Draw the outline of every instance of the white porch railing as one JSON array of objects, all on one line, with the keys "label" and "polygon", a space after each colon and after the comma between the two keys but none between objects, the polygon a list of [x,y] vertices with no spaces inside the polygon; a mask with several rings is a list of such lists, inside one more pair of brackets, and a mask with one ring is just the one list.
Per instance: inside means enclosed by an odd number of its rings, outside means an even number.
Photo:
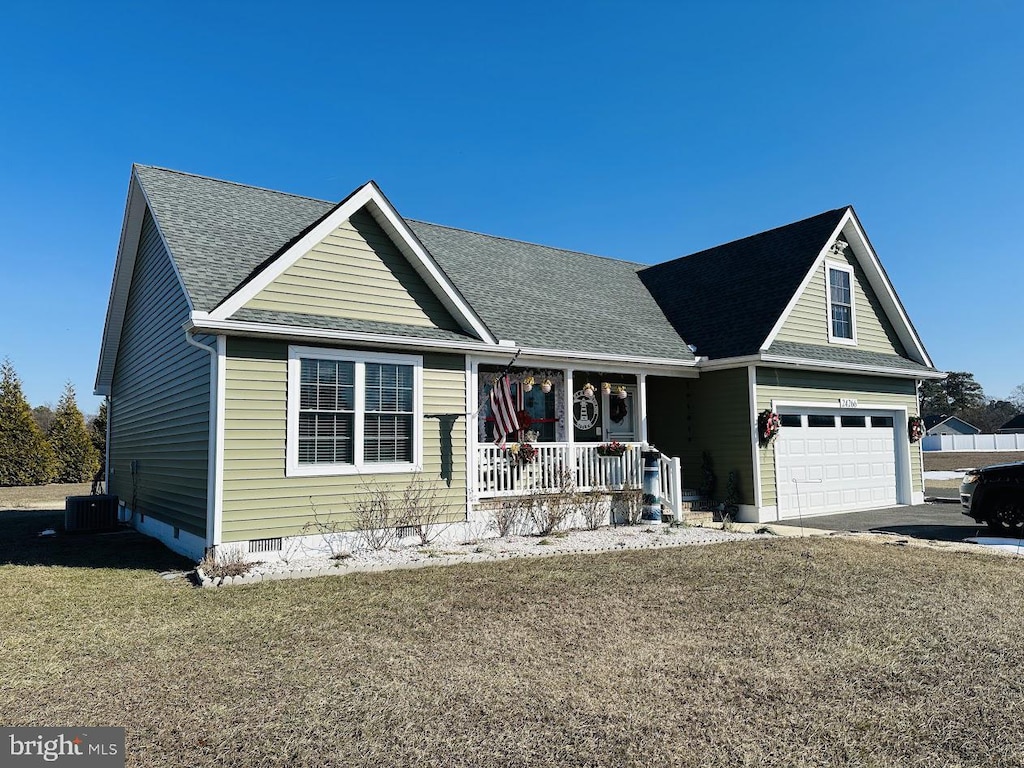
[{"label": "white porch railing", "polygon": [[[566,471],[571,472],[570,478],[577,488],[584,491],[619,490],[627,486],[641,489],[643,482],[642,443],[629,443],[623,456],[601,456],[595,443],[569,445],[565,443],[532,443],[538,454],[532,462],[521,463],[507,451],[491,444],[477,446],[476,464],[473,470],[475,497],[480,499],[534,493],[552,493],[562,489]],[[662,455],[659,459],[661,503],[678,519],[681,511],[681,469],[679,459]]]}]

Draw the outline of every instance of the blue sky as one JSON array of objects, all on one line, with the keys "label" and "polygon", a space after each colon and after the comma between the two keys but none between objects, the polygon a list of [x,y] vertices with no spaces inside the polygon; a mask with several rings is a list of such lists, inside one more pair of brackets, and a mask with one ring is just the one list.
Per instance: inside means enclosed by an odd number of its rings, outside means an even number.
[{"label": "blue sky", "polygon": [[716,3],[165,3],[125,3],[7,4],[0,32],[0,271],[0,355],[12,358],[32,405],[56,401],[66,379],[74,382],[84,411],[96,410],[92,387],[131,163],[148,163],[336,201],[372,177],[407,217],[648,263],[679,256],[852,202],[938,367],[973,371],[989,396],[1002,397],[1024,380],[1019,224],[1024,218],[1024,3]]}]

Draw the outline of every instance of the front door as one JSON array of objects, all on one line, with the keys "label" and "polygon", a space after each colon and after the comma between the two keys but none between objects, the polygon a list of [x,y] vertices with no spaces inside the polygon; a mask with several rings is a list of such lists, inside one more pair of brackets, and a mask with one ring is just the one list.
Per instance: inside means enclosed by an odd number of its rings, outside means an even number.
[{"label": "front door", "polygon": [[604,438],[607,442],[616,441],[624,443],[637,441],[637,421],[635,409],[636,397],[635,387],[626,386],[626,399],[620,398],[614,391],[610,394],[602,394],[603,426]]}]

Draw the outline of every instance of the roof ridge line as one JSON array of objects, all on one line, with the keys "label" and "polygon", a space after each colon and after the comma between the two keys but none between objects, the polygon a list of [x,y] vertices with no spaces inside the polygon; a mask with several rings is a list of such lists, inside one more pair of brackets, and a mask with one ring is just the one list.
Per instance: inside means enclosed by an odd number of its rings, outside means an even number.
[{"label": "roof ridge line", "polygon": [[132,163],[135,167],[152,169],[205,180],[213,181],[218,183],[280,195],[312,201],[334,206],[338,201],[332,201],[269,188],[250,184],[243,183],[206,175],[193,173],[171,168],[140,163]]},{"label": "roof ridge line", "polygon": [[654,266],[621,258],[590,253],[574,249],[570,249],[529,241],[462,228],[402,216],[406,221],[480,236],[509,242],[554,250],[569,254],[579,255],[627,264],[633,266],[641,267]]},{"label": "roof ridge line", "polygon": [[837,208],[826,210],[815,214],[745,236],[714,245],[658,263],[645,266],[645,269],[669,264],[722,248],[733,245],[805,222],[818,217],[852,209],[852,205],[848,204]]}]

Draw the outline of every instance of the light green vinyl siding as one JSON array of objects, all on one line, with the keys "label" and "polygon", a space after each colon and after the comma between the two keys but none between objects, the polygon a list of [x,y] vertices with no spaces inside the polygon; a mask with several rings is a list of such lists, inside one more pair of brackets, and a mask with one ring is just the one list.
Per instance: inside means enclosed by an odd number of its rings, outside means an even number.
[{"label": "light green vinyl siding", "polygon": [[[112,383],[110,417],[111,491],[136,511],[205,538],[206,530],[210,381],[210,355],[186,343],[182,324],[189,316],[188,304],[149,212],[145,216]],[[131,462],[137,462],[134,478]]]},{"label": "light green vinyl siding", "polygon": [[746,368],[702,373],[699,379],[680,379],[664,377],[647,377],[648,438],[663,453],[681,458],[683,486],[696,490],[702,483],[702,455],[706,450],[710,455],[717,480],[714,497],[724,501],[729,471],[737,472],[741,504],[753,504],[754,481],[751,448],[751,429],[748,380]]},{"label": "light green vinyl siding", "polygon": [[[830,373],[758,367],[757,372],[757,412],[771,408],[773,400],[820,403],[838,408],[840,398],[857,399],[860,406],[873,405],[905,407],[909,416],[918,414],[917,407],[916,384],[912,379],[862,376],[845,373]],[[763,506],[776,505],[776,486],[774,446],[759,449]],[[923,472],[921,452],[918,445],[910,446],[910,462],[913,492],[923,492]]]},{"label": "light green vinyl siding", "polygon": [[369,213],[363,210],[354,214],[286,270],[245,305],[249,308],[457,330],[459,326],[431,290]]},{"label": "light green vinyl siding", "polygon": [[421,477],[446,504],[446,520],[465,520],[467,496],[466,477],[465,365],[463,356],[426,353],[423,357],[423,471],[417,475],[411,473],[300,477],[286,477],[287,342],[229,338],[227,345],[223,512],[223,541],[237,541],[314,533],[316,524],[326,522],[346,530],[351,527],[353,506],[371,484],[399,495],[414,477]]},{"label": "light green vinyl siding", "polygon": [[[867,351],[906,356],[905,351],[896,333],[884,312],[860,265],[851,249],[847,249],[846,256],[829,255],[827,262],[852,265],[854,269],[852,289],[854,304],[856,348]],[[827,268],[819,264],[809,283],[775,339],[781,341],[827,345],[829,341],[829,327],[830,323],[827,300]]]}]

